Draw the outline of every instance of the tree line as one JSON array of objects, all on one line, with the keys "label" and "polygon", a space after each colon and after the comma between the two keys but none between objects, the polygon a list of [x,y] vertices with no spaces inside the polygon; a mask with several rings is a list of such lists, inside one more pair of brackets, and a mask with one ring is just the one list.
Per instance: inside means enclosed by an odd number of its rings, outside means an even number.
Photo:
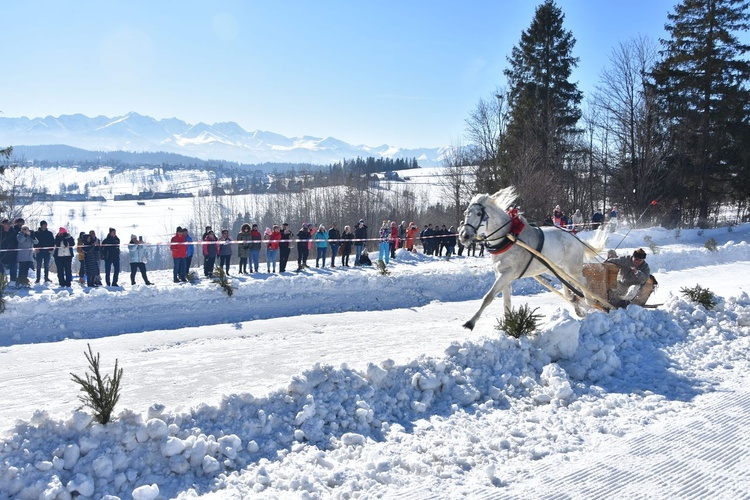
[{"label": "tree line", "polygon": [[737,37],[750,27],[746,0],[682,0],[666,18],[667,38],[658,42],[639,37],[615,46],[594,93],[585,99],[570,75],[580,60],[574,56],[575,35],[564,27],[564,14],[553,0],[547,0],[537,7],[532,21],[510,53],[503,80],[489,97],[481,98],[466,120],[468,146],[455,145],[445,166],[477,165],[472,189],[489,193],[509,185],[516,185],[523,210],[533,219],[542,220],[556,203],[591,214],[598,208],[605,210],[616,204],[633,223],[643,213],[650,223],[676,213],[683,225],[707,227],[725,218],[747,221],[750,196],[750,109],[748,46]]}]

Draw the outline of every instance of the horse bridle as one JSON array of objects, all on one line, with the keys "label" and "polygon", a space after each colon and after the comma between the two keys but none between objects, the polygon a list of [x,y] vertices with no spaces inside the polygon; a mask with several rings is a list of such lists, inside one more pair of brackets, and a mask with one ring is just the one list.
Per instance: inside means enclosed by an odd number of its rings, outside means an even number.
[{"label": "horse bridle", "polygon": [[481,214],[480,221],[477,227],[464,221],[464,225],[472,228],[475,232],[474,239],[484,244],[485,247],[491,252],[506,248],[508,246],[507,235],[510,228],[507,229],[500,237],[499,242],[493,245],[489,243],[489,239],[498,232],[502,230],[512,222],[512,218],[495,230],[481,238],[479,238],[479,227],[484,221],[488,219],[485,208],[481,203],[474,203],[467,208],[467,209],[478,205],[481,209]]}]

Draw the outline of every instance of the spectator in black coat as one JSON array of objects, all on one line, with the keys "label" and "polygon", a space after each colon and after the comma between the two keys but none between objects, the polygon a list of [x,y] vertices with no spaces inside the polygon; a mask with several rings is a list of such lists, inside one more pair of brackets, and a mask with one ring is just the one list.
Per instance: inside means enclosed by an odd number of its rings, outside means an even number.
[{"label": "spectator in black coat", "polygon": [[281,234],[281,238],[279,242],[280,257],[279,260],[279,271],[283,273],[286,271],[286,266],[291,252],[290,241],[293,233],[289,230],[289,226],[286,222],[282,224]]},{"label": "spectator in black coat", "polygon": [[311,238],[311,234],[308,228],[308,224],[303,224],[300,230],[297,234],[298,267],[298,271],[300,271],[307,267],[307,261],[309,253],[309,249],[308,244]]},{"label": "spectator in black coat", "polygon": [[49,265],[54,245],[54,236],[52,232],[48,230],[46,221],[41,221],[39,229],[32,234],[37,239],[38,243],[34,245],[36,252],[35,258],[36,262],[36,284],[40,283],[42,268],[44,268],[44,282],[50,282],[49,275]]},{"label": "spectator in black coat", "polygon": [[445,239],[446,257],[450,258],[454,254],[457,241],[457,235],[454,227],[452,225],[446,232]]},{"label": "spectator in black coat", "polygon": [[333,223],[331,227],[328,232],[328,239],[330,247],[332,252],[331,257],[331,268],[335,267],[335,259],[341,245],[341,233],[337,228],[337,224]]},{"label": "spectator in black coat", "polygon": [[354,238],[355,256],[355,260],[354,265],[359,267],[360,263],[360,257],[366,248],[367,234],[367,229],[368,227],[365,223],[363,219],[360,219],[358,223],[355,227]]},{"label": "spectator in black coat", "polygon": [[[101,254],[104,260],[105,268],[105,278],[107,286],[118,286],[117,280],[118,280],[120,269],[120,241],[116,234],[116,230],[113,228],[109,228],[109,233],[101,243]],[[111,282],[110,279],[110,272],[114,267],[114,271]]]},{"label": "spectator in black coat", "polygon": [[342,265],[345,267],[349,267],[349,258],[353,245],[354,235],[351,231],[350,226],[346,225],[342,234],[341,237],[343,241],[342,244]]}]

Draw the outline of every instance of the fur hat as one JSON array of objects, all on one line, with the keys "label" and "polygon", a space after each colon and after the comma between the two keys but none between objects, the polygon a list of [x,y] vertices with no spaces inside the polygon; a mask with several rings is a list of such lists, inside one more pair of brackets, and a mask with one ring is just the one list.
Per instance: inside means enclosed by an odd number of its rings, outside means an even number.
[{"label": "fur hat", "polygon": [[633,256],[635,258],[643,260],[646,258],[646,252],[641,248],[637,249],[639,250],[634,251]]}]

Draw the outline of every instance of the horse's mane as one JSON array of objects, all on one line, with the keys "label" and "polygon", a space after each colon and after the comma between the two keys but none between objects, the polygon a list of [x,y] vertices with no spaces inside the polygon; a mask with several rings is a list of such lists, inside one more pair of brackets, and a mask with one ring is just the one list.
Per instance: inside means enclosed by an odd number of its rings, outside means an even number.
[{"label": "horse's mane", "polygon": [[503,211],[507,211],[512,205],[518,196],[514,186],[510,186],[498,191],[492,195],[487,198],[498,208]]}]

